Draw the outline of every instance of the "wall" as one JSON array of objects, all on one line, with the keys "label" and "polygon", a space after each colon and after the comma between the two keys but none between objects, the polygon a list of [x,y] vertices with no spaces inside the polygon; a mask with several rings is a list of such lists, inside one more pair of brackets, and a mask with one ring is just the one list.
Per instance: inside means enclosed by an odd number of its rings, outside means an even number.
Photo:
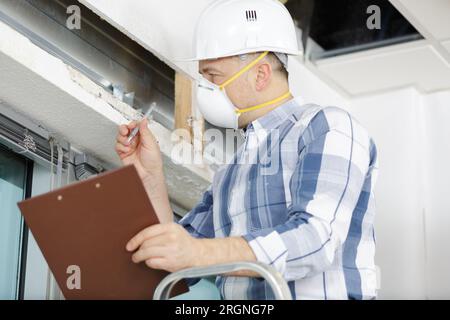
[{"label": "wall", "polygon": [[351,100],[350,111],[367,129],[374,139],[378,149],[379,174],[375,192],[377,209],[376,224],[377,253],[376,262],[381,272],[381,281],[380,298],[396,299],[401,298],[424,298],[425,265],[423,212],[424,202],[422,195],[423,177],[423,160],[418,153],[420,149],[422,133],[419,122],[421,103],[420,95],[413,89],[404,89],[383,94],[365,97]]},{"label": "wall", "polygon": [[377,249],[376,262],[380,269],[380,286],[379,299],[405,299],[450,298],[450,251],[445,247],[450,241],[450,235],[448,231],[450,224],[450,199],[447,194],[450,189],[450,145],[449,141],[450,135],[450,91],[423,95],[414,88],[405,88],[377,94],[351,98],[343,97],[298,60],[290,60],[293,69],[290,75],[291,88],[294,93],[302,95],[305,101],[326,105],[335,105],[349,110],[366,128],[375,141],[378,149],[379,165],[379,176],[375,192],[377,205],[376,228]]},{"label": "wall", "polygon": [[312,69],[304,64],[301,57],[297,58],[290,57],[288,62],[290,87],[292,92],[295,96],[300,95],[303,99],[305,103],[313,103],[325,106],[329,106],[331,105],[340,107],[346,109],[349,107],[349,101],[332,88],[316,75]]},{"label": "wall", "polygon": [[450,118],[450,91],[426,95],[422,98],[423,116],[422,120],[425,124],[424,146],[420,150],[420,154],[426,159],[426,179],[424,185],[425,209],[425,227],[427,232],[426,241],[426,256],[427,295],[431,298],[450,298],[450,251],[448,247],[450,240],[449,228],[450,224],[450,171],[449,167],[450,159],[450,128],[449,124]]}]

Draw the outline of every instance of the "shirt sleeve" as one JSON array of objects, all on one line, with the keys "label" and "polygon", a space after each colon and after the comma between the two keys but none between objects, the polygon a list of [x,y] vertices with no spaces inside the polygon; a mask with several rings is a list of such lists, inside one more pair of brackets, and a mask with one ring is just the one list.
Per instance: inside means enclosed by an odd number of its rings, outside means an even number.
[{"label": "shirt sleeve", "polygon": [[251,232],[243,236],[253,250],[258,261],[274,266],[284,277],[287,281],[298,279],[324,271],[332,265],[336,250],[346,239],[354,210],[368,173],[370,156],[367,135],[362,127],[354,123],[348,113],[336,108],[329,111],[321,111],[313,118],[299,141],[298,160],[291,178],[289,187],[291,198],[291,203],[288,208],[288,218],[286,222],[274,227]]},{"label": "shirt sleeve", "polygon": [[181,225],[193,236],[197,238],[214,238],[214,233],[213,218],[212,213],[213,205],[212,186],[210,186],[204,193],[200,202],[189,212],[181,219],[177,222]]},{"label": "shirt sleeve", "polygon": [[[194,237],[199,238],[214,238],[214,232],[212,212],[213,204],[212,189],[211,185],[204,193],[200,202],[189,212],[181,219],[177,222],[182,226]],[[192,286],[199,282],[202,278],[191,278],[185,280],[188,286]]]}]

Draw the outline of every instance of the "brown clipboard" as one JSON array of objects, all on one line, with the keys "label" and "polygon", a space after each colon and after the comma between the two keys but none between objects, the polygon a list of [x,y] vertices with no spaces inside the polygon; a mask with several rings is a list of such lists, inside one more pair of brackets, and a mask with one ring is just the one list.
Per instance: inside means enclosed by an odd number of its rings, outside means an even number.
[{"label": "brown clipboard", "polygon": [[[72,299],[152,299],[155,288],[168,273],[164,271],[151,269],[143,263],[136,264],[131,261],[131,253],[125,250],[126,243],[136,234],[143,229],[159,222],[134,165],[130,165],[103,173],[83,181],[74,183],[48,193],[31,198],[17,203],[53,274],[65,298]],[[183,280],[174,287],[173,296],[188,291],[186,284]]]}]

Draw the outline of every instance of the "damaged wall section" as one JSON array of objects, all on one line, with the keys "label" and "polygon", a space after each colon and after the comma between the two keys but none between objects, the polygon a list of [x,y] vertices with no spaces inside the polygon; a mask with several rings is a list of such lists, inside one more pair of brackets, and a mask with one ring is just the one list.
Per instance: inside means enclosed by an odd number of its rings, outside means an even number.
[{"label": "damaged wall section", "polygon": [[[0,99],[4,101],[18,112],[38,123],[54,135],[70,142],[79,150],[88,153],[113,166],[120,166],[120,161],[114,151],[115,138],[118,124],[126,123],[137,116],[138,111],[121,101],[79,72],[37,46],[28,39],[7,25],[0,22],[0,55],[0,73],[2,78],[9,81],[0,81]],[[160,143],[164,158],[169,193],[173,202],[184,209],[189,209],[197,202],[202,192],[211,182],[212,172],[206,167],[175,165],[170,159],[170,150],[172,149],[171,132],[157,122],[151,122],[151,128]],[[182,195],[178,190],[183,190]]]}]

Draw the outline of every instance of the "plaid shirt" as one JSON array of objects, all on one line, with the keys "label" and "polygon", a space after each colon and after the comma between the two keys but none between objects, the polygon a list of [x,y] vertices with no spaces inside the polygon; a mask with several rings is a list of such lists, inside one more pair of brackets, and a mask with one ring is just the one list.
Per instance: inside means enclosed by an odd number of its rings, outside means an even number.
[{"label": "plaid shirt", "polygon": [[[198,205],[179,221],[194,237],[203,238],[242,236],[248,243],[259,261],[273,266],[283,275],[295,299],[368,299],[376,297],[376,286],[374,220],[374,201],[373,190],[377,172],[376,147],[364,128],[344,110],[334,107],[321,107],[314,105],[302,105],[298,99],[292,99],[249,124],[245,133],[245,141],[238,150],[233,161],[221,167],[216,173],[212,184]],[[220,276],[215,280],[223,299],[273,299],[273,293],[265,281],[259,278]]]}]

